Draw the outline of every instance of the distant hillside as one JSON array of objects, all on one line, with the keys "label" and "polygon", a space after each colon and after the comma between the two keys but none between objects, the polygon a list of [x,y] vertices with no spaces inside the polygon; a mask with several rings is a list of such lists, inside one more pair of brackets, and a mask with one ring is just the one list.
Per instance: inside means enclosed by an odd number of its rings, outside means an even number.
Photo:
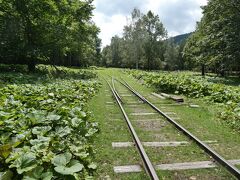
[{"label": "distant hillside", "polygon": [[169,38],[172,40],[174,40],[172,41],[176,44],[180,44],[189,37],[192,33],[193,32],[189,33],[188,33],[180,35],[173,37]]}]

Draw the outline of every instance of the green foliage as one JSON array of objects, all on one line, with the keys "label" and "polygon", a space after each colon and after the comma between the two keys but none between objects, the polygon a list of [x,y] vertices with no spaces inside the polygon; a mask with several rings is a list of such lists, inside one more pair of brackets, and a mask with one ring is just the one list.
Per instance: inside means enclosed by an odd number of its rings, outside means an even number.
[{"label": "green foliage", "polygon": [[230,101],[227,103],[226,110],[222,112],[219,114],[219,118],[220,118],[225,122],[231,127],[239,131],[240,131],[240,104],[235,102]]},{"label": "green foliage", "polygon": [[146,41],[143,46],[145,55],[147,62],[146,61],[146,66],[148,70],[157,69],[156,67],[159,67],[159,61],[163,60],[163,53],[161,50],[163,43],[162,41],[167,37],[167,32],[164,27],[160,20],[158,15],[154,15],[150,10],[146,15],[143,16],[143,27],[146,32],[147,36],[146,37]]},{"label": "green foliage", "polygon": [[159,16],[154,14],[150,11],[146,14],[142,14],[138,9],[134,9],[131,15],[130,23],[124,27],[122,39],[117,36],[113,37],[110,45],[104,48],[102,53],[103,59],[103,64],[107,66],[120,67],[138,68],[151,69],[159,69],[164,58],[164,41],[167,37],[167,32],[159,18]]},{"label": "green foliage", "polygon": [[[4,69],[7,69],[6,73],[2,73],[0,77],[0,82],[1,82],[0,87],[2,86],[1,85],[10,84],[34,84],[38,82],[39,81],[44,81],[49,82],[52,78],[65,79],[84,79],[95,78],[96,74],[89,70],[80,70],[77,68],[73,68],[59,67],[58,65],[57,69],[52,66],[41,65],[37,65],[35,74],[29,74],[24,66],[19,66],[11,65],[9,66],[0,64],[0,69],[4,71]],[[9,72],[10,67],[17,68],[15,67],[20,67],[13,72]]]},{"label": "green foliage", "polygon": [[166,43],[166,49],[164,55],[164,59],[166,64],[164,68],[166,70],[175,70],[179,69],[180,65],[179,51],[179,47],[175,45],[172,41],[170,41]]},{"label": "green foliage", "polygon": [[195,98],[205,98],[209,101],[216,103],[221,103],[226,109],[225,111],[220,113],[219,117],[226,122],[235,129],[239,131],[240,129],[240,107],[239,103],[240,99],[240,91],[238,87],[227,86],[222,84],[219,84],[211,82],[211,79],[205,78],[200,77],[202,76],[197,76],[192,73],[184,73],[180,72],[166,73],[167,72],[154,73],[139,71],[126,71],[129,73],[135,77],[135,78],[143,80],[145,84],[153,86],[158,90],[162,92],[179,94],[183,94]]},{"label": "green foliage", "polygon": [[34,70],[35,64],[45,61],[45,63],[63,65],[79,65],[86,66],[90,63],[88,59],[96,60],[94,59],[99,53],[99,47],[100,41],[97,37],[99,30],[93,23],[91,20],[92,12],[94,8],[91,0],[84,1],[76,0],[69,1],[65,0],[56,1],[52,0],[36,1],[38,0],[5,0],[0,2],[0,20],[1,24],[0,33],[0,61],[5,63],[20,64],[27,64],[30,70]]},{"label": "green foliage", "polygon": [[[6,81],[4,86],[0,88],[0,161],[1,165],[0,170],[0,177],[10,176],[12,172],[16,176],[22,179],[44,179],[44,180],[69,178],[82,179],[91,176],[94,169],[92,165],[93,150],[91,144],[94,136],[98,130],[97,124],[92,121],[92,117],[90,113],[87,109],[87,102],[97,91],[99,84],[95,81],[88,78],[95,77],[95,74],[77,69],[59,68],[64,71],[66,78],[53,76],[51,73],[44,74],[43,71],[37,75],[22,76],[10,82]],[[50,67],[39,66],[39,71],[43,68],[51,71]],[[2,73],[0,77],[11,75]],[[20,75],[22,73],[16,73],[12,76]],[[84,76],[83,73],[90,74]],[[85,80],[81,79],[82,76]]]},{"label": "green foliage", "polygon": [[189,63],[196,63],[196,65],[206,65],[210,67],[222,75],[224,75],[224,71],[229,70],[239,70],[240,65],[239,62],[240,54],[238,50],[239,48],[240,36],[239,31],[240,23],[240,6],[239,2],[232,0],[210,0],[207,5],[203,8],[203,12],[204,16],[198,24],[196,30],[188,41],[185,47],[184,53],[186,58],[188,59]]}]

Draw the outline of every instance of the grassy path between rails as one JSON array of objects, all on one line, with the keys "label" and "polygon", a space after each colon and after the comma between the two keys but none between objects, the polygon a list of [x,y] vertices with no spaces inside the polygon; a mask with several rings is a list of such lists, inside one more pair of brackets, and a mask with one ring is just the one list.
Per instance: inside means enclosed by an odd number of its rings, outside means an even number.
[{"label": "grassy path between rails", "polygon": [[[113,76],[117,78],[123,77],[127,82],[148,99],[166,112],[174,112],[179,119],[177,121],[187,129],[202,140],[213,140],[218,142],[209,145],[220,154],[227,159],[240,159],[240,136],[229,128],[222,125],[216,118],[216,112],[220,110],[217,106],[209,104],[200,100],[191,99],[184,97],[185,104],[198,104],[201,108],[191,108],[187,105],[175,106],[161,105],[164,104],[175,103],[171,101],[158,99],[150,95],[155,89],[141,85],[141,84],[131,77],[124,73],[119,69],[99,69],[97,71],[101,80],[102,86],[98,95],[90,102],[90,108],[100,126],[100,132],[94,144],[96,151],[96,160],[98,164],[96,179],[148,179],[144,172],[140,173],[115,174],[113,170],[114,165],[115,166],[141,164],[141,160],[135,147],[125,148],[112,148],[112,142],[121,142],[132,141],[131,135],[129,134],[127,126],[117,105],[115,104],[108,86],[103,77],[110,79],[109,76]],[[188,146],[184,146],[173,148],[169,147],[159,148],[146,148],[147,153],[154,164],[186,162],[206,160],[211,160],[208,156],[193,143]],[[159,177],[163,179],[234,179],[222,168],[214,168],[210,169],[193,170],[181,171],[158,171]],[[188,140],[174,128],[168,125],[159,131],[150,131],[146,128],[146,124],[140,124],[136,121],[132,121],[133,124],[142,141],[177,141]],[[122,94],[127,90],[117,82],[116,87]],[[142,109],[126,107],[126,111],[130,113],[135,112]],[[133,101],[134,97],[124,97],[124,100]],[[146,112],[150,112],[151,108],[142,106]],[[138,118],[130,116],[130,120],[138,120]],[[153,116],[151,119],[157,118]]]}]

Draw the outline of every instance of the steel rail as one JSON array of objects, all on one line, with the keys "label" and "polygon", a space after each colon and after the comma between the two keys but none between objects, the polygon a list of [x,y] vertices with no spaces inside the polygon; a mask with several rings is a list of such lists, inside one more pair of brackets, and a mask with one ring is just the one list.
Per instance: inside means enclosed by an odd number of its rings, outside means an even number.
[{"label": "steel rail", "polygon": [[173,119],[163,112],[153,104],[144,97],[138,92],[131,87],[126,81],[122,79],[124,82],[123,84],[120,80],[119,82],[132,92],[135,95],[140,99],[149,105],[160,114],[164,117],[178,129],[191,139],[198,145],[206,152],[212,157],[220,164],[225,167],[228,171],[238,179],[240,179],[240,170],[233,165],[228,162],[220,155],[212,149],[206,144],[199,139],[178,123],[175,121]]},{"label": "steel rail", "polygon": [[[118,100],[117,92],[114,91],[114,90],[108,81],[107,82],[107,83],[109,86],[115,99],[116,100],[127,123],[127,124],[132,136],[137,147],[144,164],[145,169],[147,173],[150,177],[153,180],[159,180],[159,179],[155,170],[149,158],[146,153],[140,140],[129,119],[119,99]],[[111,82],[114,83],[114,81]]]},{"label": "steel rail", "polygon": [[122,103],[123,103],[122,99],[118,93],[115,87],[114,82],[114,78],[112,77],[111,76],[112,80],[112,87],[116,95],[121,102]]}]

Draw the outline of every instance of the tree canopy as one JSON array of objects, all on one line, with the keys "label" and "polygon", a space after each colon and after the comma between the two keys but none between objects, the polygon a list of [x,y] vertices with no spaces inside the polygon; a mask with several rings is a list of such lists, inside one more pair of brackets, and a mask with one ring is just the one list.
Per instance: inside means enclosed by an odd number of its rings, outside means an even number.
[{"label": "tree canopy", "polygon": [[225,70],[239,70],[240,64],[240,53],[239,49],[240,45],[240,30],[239,32],[240,24],[240,3],[236,0],[209,0],[208,5],[203,7],[203,12],[204,16],[198,24],[195,32],[188,41],[185,47],[184,52],[186,58],[196,64],[209,67],[213,69],[217,72],[223,75]]},{"label": "tree canopy", "polygon": [[97,52],[97,40],[99,45],[99,40],[97,37],[99,30],[91,20],[93,8],[92,0],[62,0],[58,1],[54,0],[45,0],[41,1],[37,0],[5,0],[0,2],[0,20],[1,24],[0,31],[0,61],[4,63],[27,64],[30,70],[34,70],[36,63],[42,62],[50,64],[67,65],[87,65],[89,60],[88,59],[94,58],[94,56]]},{"label": "tree canopy", "polygon": [[128,21],[129,23],[124,27],[123,32],[123,37],[121,38],[116,36],[112,38],[110,46],[105,47],[103,51],[103,59],[104,63],[108,66],[121,67],[135,68],[154,69],[159,69],[164,58],[164,42],[167,38],[167,32],[159,18],[159,16],[150,11],[146,14],[142,14],[139,9],[134,9]]}]

